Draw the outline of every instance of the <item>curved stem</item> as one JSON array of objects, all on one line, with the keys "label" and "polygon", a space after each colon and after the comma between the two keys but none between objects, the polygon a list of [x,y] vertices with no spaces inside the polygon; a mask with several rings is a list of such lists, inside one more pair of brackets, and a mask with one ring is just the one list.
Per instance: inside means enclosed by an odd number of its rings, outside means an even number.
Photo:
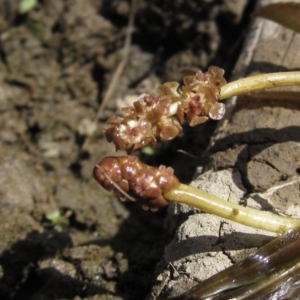
[{"label": "curved stem", "polygon": [[[299,287],[294,283],[299,281],[300,273],[299,267],[300,261],[299,251],[300,241],[300,227],[286,233],[274,239],[255,252],[243,260],[220,272],[205,280],[184,294],[183,299],[189,300],[196,299],[221,299],[262,299],[258,296],[269,295],[270,291],[284,293],[299,292]],[[289,288],[287,291],[287,284]]]},{"label": "curved stem", "polygon": [[285,86],[291,86],[300,85],[300,71],[295,71],[293,72],[283,72],[263,74],[248,77],[237,80],[229,83],[222,87],[221,88],[220,97],[220,101],[231,97],[240,95],[259,90]]},{"label": "curved stem", "polygon": [[290,229],[300,227],[300,220],[276,215],[265,211],[260,211],[246,207],[241,206],[224,200],[193,187],[182,184],[180,186],[165,193],[164,196],[168,201],[174,201],[190,205],[209,213],[252,227],[282,234]]},{"label": "curved stem", "polygon": [[[299,286],[295,283],[299,281],[300,271],[300,267],[299,256],[295,261],[291,263],[286,266],[282,266],[280,269],[269,276],[264,280],[259,281],[255,284],[249,287],[249,286],[230,294],[230,298],[226,298],[229,299],[243,300],[248,299],[257,299],[261,297],[269,297],[273,295],[275,297],[279,292],[287,297],[290,297],[290,292],[286,295],[287,291],[287,287],[284,286],[284,283],[289,283],[289,288],[292,292],[294,289],[298,291],[297,296],[299,292]],[[281,292],[281,286],[284,289]]]}]

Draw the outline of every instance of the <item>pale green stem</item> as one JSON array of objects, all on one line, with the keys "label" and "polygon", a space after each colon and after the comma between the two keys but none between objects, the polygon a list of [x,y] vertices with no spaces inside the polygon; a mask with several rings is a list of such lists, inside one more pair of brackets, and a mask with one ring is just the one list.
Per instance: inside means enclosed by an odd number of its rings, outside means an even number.
[{"label": "pale green stem", "polygon": [[277,215],[264,211],[260,211],[232,203],[224,200],[193,187],[182,184],[177,188],[165,193],[164,196],[168,201],[173,201],[178,202],[192,206],[209,213],[252,227],[281,234],[292,228],[296,228],[300,226],[300,220]]},{"label": "pale green stem", "polygon": [[[260,90],[268,89],[277,87],[290,86],[295,86],[300,85],[300,72],[297,71],[293,72],[283,72],[263,74],[248,77],[233,81],[226,84],[225,86],[221,87],[220,96],[220,100],[224,100],[228,98],[241,95]],[[178,106],[180,104],[180,100],[176,102],[172,103],[168,116],[176,115]]]},{"label": "pale green stem", "polygon": [[262,74],[248,77],[244,78],[231,82],[227,84],[221,88],[220,97],[220,101],[231,97],[240,95],[259,90],[268,89],[276,87],[289,86],[293,86],[300,85],[300,72],[294,71],[296,72],[285,72]]}]

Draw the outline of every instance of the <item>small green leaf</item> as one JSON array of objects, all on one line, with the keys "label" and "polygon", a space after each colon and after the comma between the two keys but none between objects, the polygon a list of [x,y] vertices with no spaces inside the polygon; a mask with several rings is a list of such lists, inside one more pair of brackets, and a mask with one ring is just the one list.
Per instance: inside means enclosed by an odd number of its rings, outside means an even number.
[{"label": "small green leaf", "polygon": [[19,8],[19,12],[22,14],[28,13],[29,11],[33,9],[36,4],[37,4],[38,0],[22,0],[20,3]]},{"label": "small green leaf", "polygon": [[47,219],[53,223],[57,223],[61,222],[62,218],[63,218],[59,210],[55,209],[56,210],[51,210],[47,211],[45,215],[46,219]]},{"label": "small green leaf", "polygon": [[146,146],[142,148],[141,151],[143,154],[151,156],[155,155],[155,149],[153,149],[153,148],[149,146]]},{"label": "small green leaf", "polygon": [[299,33],[300,33],[300,4],[298,3],[289,2],[287,3],[277,3],[264,6],[255,11],[253,15],[256,17],[262,17],[271,20],[280,24]]}]

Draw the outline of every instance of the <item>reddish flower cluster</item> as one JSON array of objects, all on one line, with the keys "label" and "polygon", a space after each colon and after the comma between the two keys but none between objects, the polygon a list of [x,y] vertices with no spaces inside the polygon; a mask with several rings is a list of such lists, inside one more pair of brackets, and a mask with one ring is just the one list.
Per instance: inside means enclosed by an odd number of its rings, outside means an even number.
[{"label": "reddish flower cluster", "polygon": [[222,86],[226,84],[226,80],[223,78],[224,70],[214,66],[211,66],[206,73],[198,72],[194,75],[189,76],[185,76],[183,80],[184,84],[182,88],[183,99],[178,108],[177,114],[181,123],[183,123],[185,119],[191,127],[201,124],[209,119],[219,120],[225,115],[225,105],[218,102],[220,95],[220,90]]},{"label": "reddish flower cluster", "polygon": [[105,130],[105,135],[108,141],[109,142],[113,141],[117,149],[121,150],[125,150],[129,153],[150,143],[154,148],[156,145],[157,137],[164,141],[172,139],[181,133],[182,129],[178,121],[175,117],[169,117],[172,102],[170,98],[152,94],[142,94],[139,101],[134,102],[134,107],[128,107],[123,109],[123,111],[126,115],[124,118],[120,117],[113,117],[106,122],[111,126]]},{"label": "reddish flower cluster", "polygon": [[109,142],[114,142],[117,149],[124,150],[129,153],[148,144],[155,146],[158,138],[163,141],[172,139],[177,136],[182,132],[181,124],[187,121],[190,126],[195,126],[204,122],[209,119],[218,120],[222,118],[225,112],[225,108],[224,104],[218,102],[221,87],[226,84],[226,80],[223,78],[224,70],[212,65],[205,74],[200,71],[193,75],[185,76],[183,80],[184,84],[181,88],[177,82],[169,82],[162,85],[157,89],[158,94],[142,94],[138,101],[134,102],[133,107],[129,107],[122,109],[126,117],[114,117],[108,120],[109,127],[105,131],[105,136]]},{"label": "reddish flower cluster", "polygon": [[179,186],[179,182],[174,173],[172,168],[161,166],[157,168],[148,166],[139,161],[138,157],[132,156],[120,156],[118,157],[106,157],[95,166],[94,169],[93,174],[96,180],[106,189],[113,192],[118,197],[121,199],[135,201],[137,200],[143,204],[143,208],[146,209],[156,210],[161,207],[168,205],[168,201],[164,198],[163,194]]}]

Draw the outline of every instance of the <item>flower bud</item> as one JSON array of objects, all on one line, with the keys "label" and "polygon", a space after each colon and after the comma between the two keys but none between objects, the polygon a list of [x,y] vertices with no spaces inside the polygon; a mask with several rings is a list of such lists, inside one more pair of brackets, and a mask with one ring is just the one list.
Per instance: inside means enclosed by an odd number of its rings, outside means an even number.
[{"label": "flower bud", "polygon": [[168,201],[164,198],[163,194],[173,189],[178,187],[180,183],[174,174],[174,170],[169,167],[161,166],[157,168],[149,166],[143,163],[135,156],[120,156],[118,157],[106,157],[95,166],[94,169],[93,174],[96,180],[107,190],[113,192],[114,195],[120,198],[126,198],[132,201],[138,201],[142,203],[144,208],[148,208],[155,210],[161,207],[168,205]]}]

